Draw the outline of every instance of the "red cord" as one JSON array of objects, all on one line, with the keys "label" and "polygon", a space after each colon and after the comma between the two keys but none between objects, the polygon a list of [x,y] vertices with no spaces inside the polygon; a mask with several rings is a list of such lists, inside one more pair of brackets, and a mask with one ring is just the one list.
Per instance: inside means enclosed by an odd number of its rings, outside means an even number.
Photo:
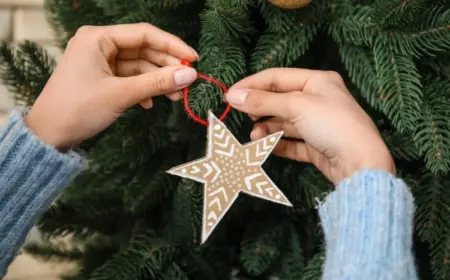
[{"label": "red cord", "polygon": [[[188,98],[189,94],[189,87],[187,87],[183,89],[184,95],[184,105],[185,109],[190,117],[196,122],[206,126],[208,126],[209,122],[201,118],[194,113],[189,106]],[[200,78],[212,83],[215,84],[221,88],[224,94],[228,93],[228,88],[223,84],[215,79],[206,75],[198,73],[198,78]],[[229,113],[232,107],[228,104],[224,112],[220,117],[219,119],[222,121],[226,118]],[[182,60],[182,64],[187,66],[191,66],[191,63],[187,60]]]}]

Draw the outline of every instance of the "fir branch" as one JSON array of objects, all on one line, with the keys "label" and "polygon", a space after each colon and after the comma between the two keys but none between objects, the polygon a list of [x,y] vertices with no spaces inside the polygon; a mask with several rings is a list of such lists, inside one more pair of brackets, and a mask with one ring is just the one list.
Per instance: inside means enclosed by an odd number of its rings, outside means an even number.
[{"label": "fir branch", "polygon": [[188,276],[177,264],[173,262],[165,272],[163,273],[162,278],[163,279],[168,279],[185,280],[189,280]]},{"label": "fir branch", "polygon": [[419,65],[420,72],[426,73],[429,75],[442,78],[449,79],[450,79],[450,53],[448,52],[444,52],[446,53],[441,53],[436,56],[430,57],[429,58],[418,61]]},{"label": "fir branch", "polygon": [[420,154],[415,145],[411,136],[397,131],[389,130],[385,130],[381,132],[384,141],[387,145],[394,158],[393,159],[410,161],[415,160],[420,158]]},{"label": "fir branch", "polygon": [[48,13],[48,17],[53,26],[57,26],[67,33],[63,36],[59,36],[61,46],[64,48],[69,38],[74,35],[81,26],[88,25],[98,26],[101,25],[108,25],[113,23],[113,19],[105,14],[103,10],[97,4],[94,0],[82,0],[84,1],[76,0],[46,0],[46,9]]},{"label": "fir branch", "polygon": [[208,0],[205,11],[201,15],[201,21],[202,27],[210,33],[216,35],[216,42],[223,40],[226,42],[232,40],[243,40],[248,41],[250,35],[253,31],[253,25],[249,20],[247,7],[245,2],[240,3],[240,6],[236,7],[236,1],[229,1]]},{"label": "fir branch", "polygon": [[[248,12],[244,1],[230,1],[208,1],[207,10],[201,15],[202,27],[200,41],[200,53],[201,59],[198,65],[199,71],[215,78],[229,87],[245,75],[246,71],[245,50],[243,43],[247,41],[250,30],[252,30],[252,24],[249,18]],[[222,93],[217,87],[209,83],[200,82],[193,86],[190,93],[189,105],[196,113],[202,117],[206,116],[208,111],[217,109],[222,102]],[[234,4],[243,4],[242,9],[229,14],[232,10],[237,10]]]},{"label": "fir branch", "polygon": [[325,18],[325,12],[327,1],[325,0],[318,0],[314,1],[309,5],[301,9],[289,10],[284,10],[275,6],[266,0],[256,0],[257,5],[260,9],[261,14],[264,18],[267,24],[267,33],[277,34],[290,32],[294,29],[299,27],[300,22],[306,25],[320,22]]},{"label": "fir branch", "polygon": [[414,141],[420,153],[425,156],[427,167],[433,172],[448,172],[450,168],[450,124],[449,120],[450,116],[450,81],[446,80],[430,80],[424,87],[424,99],[421,108],[420,115],[414,128]]},{"label": "fir branch", "polygon": [[300,279],[305,280],[318,280],[322,279],[322,272],[325,261],[325,249],[322,248],[318,253],[316,253],[312,260],[309,262],[305,269],[304,276]]},{"label": "fir branch", "polygon": [[[246,72],[245,57],[244,48],[234,41],[225,45],[217,44],[214,38],[204,35],[200,45],[202,45],[201,54],[201,59],[198,65],[199,71],[217,79],[226,85],[230,86],[237,82]],[[217,86],[203,81],[200,81],[194,85],[190,91],[189,100],[189,105],[196,113],[202,117],[206,117],[208,111],[217,109],[223,102],[222,96],[223,94]]]},{"label": "fir branch", "polygon": [[379,94],[378,82],[376,78],[376,71],[373,57],[373,53],[371,50],[361,46],[355,46],[342,41],[338,38],[334,38],[338,43],[340,47],[339,50],[341,57],[345,65],[352,82],[360,89],[361,94],[370,105],[376,109],[380,109],[381,105]]},{"label": "fir branch", "polygon": [[191,244],[198,230],[194,227],[199,225],[199,222],[195,223],[194,222],[195,217],[201,217],[201,213],[196,212],[199,210],[196,206],[197,202],[192,199],[192,188],[188,187],[194,183],[184,184],[184,180],[182,180],[176,189],[173,197],[171,218],[171,222],[168,227],[168,236],[170,236],[170,240],[175,244]]},{"label": "fir branch", "polygon": [[125,225],[126,218],[122,215],[122,207],[120,204],[112,206],[106,205],[102,208],[93,206],[89,201],[85,201],[86,206],[81,208],[77,207],[61,202],[55,203],[39,220],[37,226],[45,236],[52,237],[64,237],[68,235],[87,236],[97,233],[110,234],[118,231],[121,227]]},{"label": "fir branch", "polygon": [[285,248],[285,252],[282,253],[281,260],[280,268],[277,274],[280,280],[301,279],[304,273],[304,261],[303,252],[298,234],[295,230],[294,227],[290,226],[290,234],[286,241]]},{"label": "fir branch", "polygon": [[393,26],[401,24],[409,24],[415,20],[424,10],[427,6],[427,0],[377,0],[374,4],[374,10],[373,15],[375,23],[383,27]]},{"label": "fir branch", "polygon": [[450,204],[450,190],[447,185],[448,177],[444,177],[439,175],[430,173],[426,171],[423,171],[417,175],[420,179],[417,183],[411,180],[410,185],[415,198],[415,203],[417,206],[415,213],[415,224],[416,230],[419,236],[423,241],[435,242],[441,239],[447,228],[450,228],[450,208],[448,207]]},{"label": "fir branch", "polygon": [[322,200],[334,187],[332,183],[315,167],[309,165],[302,168],[298,166],[292,167],[292,168],[288,175],[289,183],[292,187],[287,190],[287,195],[294,206],[294,208],[287,208],[282,210],[288,213],[292,211],[297,212],[304,213],[317,207],[317,200]]},{"label": "fir branch", "polygon": [[253,53],[250,64],[252,72],[258,72],[265,69],[273,67],[286,67],[291,66],[291,64],[305,53],[321,25],[320,23],[305,24],[301,22],[287,33],[274,33],[270,32],[266,33],[261,36]]},{"label": "fir branch", "polygon": [[271,265],[277,260],[280,255],[280,243],[286,229],[286,225],[283,221],[271,226],[270,223],[266,223],[266,227],[257,232],[252,228],[241,243],[240,262],[247,273],[253,276],[259,276],[271,267]]},{"label": "fir branch", "polygon": [[125,14],[131,13],[129,14],[137,13],[143,9],[143,3],[140,1],[132,1],[112,0],[92,0],[98,7],[102,8],[103,12],[105,15],[115,19],[119,19],[123,17],[124,13]]},{"label": "fir branch", "polygon": [[159,170],[155,173],[150,170],[150,166],[144,165],[136,174],[125,188],[123,197],[124,201],[125,209],[135,215],[147,212],[147,210],[159,205],[168,199],[175,189],[177,180],[175,177],[165,173],[169,166],[167,165],[158,166],[151,167]]},{"label": "fir branch", "polygon": [[372,21],[372,10],[370,7],[361,5],[345,9],[338,9],[337,8],[329,27],[329,32],[336,41],[342,44],[346,43],[359,46],[363,45],[368,46],[372,46],[375,37],[378,31],[376,25],[375,27]]},{"label": "fir branch", "polygon": [[386,42],[398,53],[407,53],[418,57],[424,54],[433,55],[434,52],[440,52],[450,50],[450,11],[440,6],[438,7],[430,7],[427,11],[422,13],[420,17],[417,18],[415,23],[403,30],[397,31],[386,31],[381,35]]},{"label": "fir branch", "polygon": [[142,3],[143,3],[143,7],[144,9],[148,9],[160,11],[174,10],[178,10],[182,8],[191,7],[200,1],[196,0],[164,0],[160,1],[148,0],[143,0]]},{"label": "fir branch", "polygon": [[89,157],[92,162],[91,170],[98,172],[111,172],[120,167],[130,169],[135,169],[145,165],[158,150],[167,147],[169,139],[166,127],[167,116],[171,112],[166,99],[165,101],[160,98],[155,102],[153,109],[149,112],[139,107],[132,108],[126,112],[109,128],[108,133],[101,137],[94,146],[90,148]]},{"label": "fir branch", "polygon": [[414,63],[411,55],[401,53],[397,53],[379,40],[377,40],[374,47],[374,57],[378,82],[380,90],[383,112],[391,119],[396,128],[402,132],[409,131],[413,128],[418,116],[422,102],[422,88],[420,79],[420,75]]},{"label": "fir branch", "polygon": [[36,258],[46,261],[59,262],[69,262],[78,261],[84,258],[84,252],[79,248],[67,248],[67,246],[63,246],[60,244],[55,244],[48,242],[43,243],[32,243],[24,245],[23,249],[26,253],[31,255]]},{"label": "fir branch", "polygon": [[442,233],[441,239],[436,242],[434,242],[430,245],[431,251],[430,249],[431,261],[431,269],[436,280],[445,280],[450,278],[450,229],[449,226],[443,234]]},{"label": "fir branch", "polygon": [[146,277],[150,277],[154,279],[160,276],[168,263],[172,258],[175,252],[173,248],[164,240],[151,231],[134,238],[128,246],[122,251],[118,253],[109,260],[102,266],[95,271],[89,278],[91,280],[109,280],[140,279]]},{"label": "fir branch", "polygon": [[15,99],[21,103],[28,105],[32,105],[40,94],[51,75],[56,64],[55,60],[49,56],[46,50],[34,43],[26,41],[14,49],[5,44],[0,45],[0,77],[11,92],[15,93]]}]

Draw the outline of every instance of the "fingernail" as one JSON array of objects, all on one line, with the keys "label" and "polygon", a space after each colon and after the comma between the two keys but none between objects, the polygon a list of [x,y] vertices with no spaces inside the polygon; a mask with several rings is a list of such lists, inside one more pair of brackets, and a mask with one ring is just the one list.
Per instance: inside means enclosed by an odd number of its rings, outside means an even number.
[{"label": "fingernail", "polygon": [[189,47],[194,54],[197,58],[197,60],[200,58],[198,53],[191,47]]},{"label": "fingernail", "polygon": [[194,82],[197,78],[197,71],[194,69],[190,67],[186,67],[176,71],[174,74],[174,78],[176,85],[181,86],[188,85]]},{"label": "fingernail", "polygon": [[248,95],[248,91],[247,90],[239,89],[235,89],[237,90],[232,90],[227,93],[226,96],[226,101],[231,104],[238,105],[242,105],[244,104],[246,100]]}]

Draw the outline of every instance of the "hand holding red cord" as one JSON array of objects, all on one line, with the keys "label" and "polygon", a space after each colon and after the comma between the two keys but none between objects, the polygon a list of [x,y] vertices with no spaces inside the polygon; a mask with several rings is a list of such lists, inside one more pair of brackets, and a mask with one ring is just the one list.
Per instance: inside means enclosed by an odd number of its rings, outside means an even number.
[{"label": "hand holding red cord", "polygon": [[167,95],[174,101],[182,98],[182,89],[188,86],[198,78],[196,70],[181,64],[181,60],[195,61],[199,58],[195,51],[179,38],[152,25],[142,23],[136,24],[81,28],[70,41],[54,72],[25,120],[29,128],[46,143],[61,150],[65,150],[93,136],[107,128],[127,109],[139,103],[146,109],[152,106],[152,98],[159,95]]}]

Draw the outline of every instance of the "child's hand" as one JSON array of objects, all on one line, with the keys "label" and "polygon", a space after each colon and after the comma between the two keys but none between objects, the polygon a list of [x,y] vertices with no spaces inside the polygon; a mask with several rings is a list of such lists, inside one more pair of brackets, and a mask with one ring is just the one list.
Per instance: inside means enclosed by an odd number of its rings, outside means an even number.
[{"label": "child's hand", "polygon": [[139,103],[146,108],[151,108],[153,96],[167,94],[173,101],[181,98],[181,89],[189,85],[197,79],[197,72],[192,68],[181,65],[181,59],[195,61],[198,57],[197,53],[180,39],[149,24],[135,24],[103,27],[82,27],[70,41],[65,52],[48,83],[25,119],[30,129],[45,142],[59,149],[64,149],[96,135],[110,125],[128,108]]}]

